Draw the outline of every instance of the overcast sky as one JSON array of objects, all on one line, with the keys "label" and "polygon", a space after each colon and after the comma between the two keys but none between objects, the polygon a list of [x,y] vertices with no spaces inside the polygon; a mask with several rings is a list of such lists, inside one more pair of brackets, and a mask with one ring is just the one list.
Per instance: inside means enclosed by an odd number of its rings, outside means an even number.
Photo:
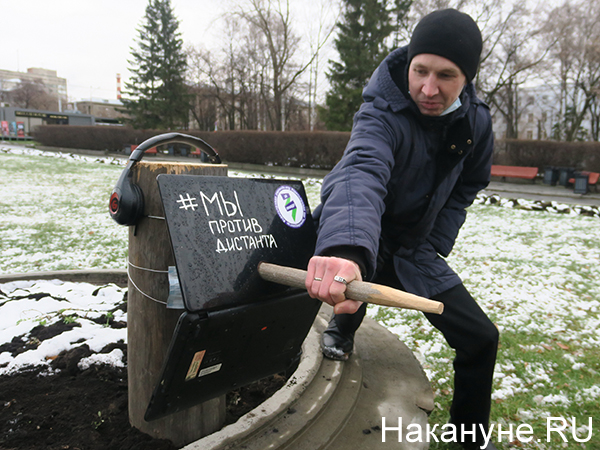
[{"label": "overcast sky", "polygon": [[[116,74],[120,72],[124,78],[128,75],[130,52],[138,36],[137,29],[144,15],[148,0],[0,0],[0,32],[3,44],[3,56],[0,60],[0,69],[25,72],[27,68],[34,67],[56,70],[58,76],[67,79],[67,88],[70,101],[93,97],[116,99]],[[218,0],[171,0],[176,15],[180,20],[180,30],[185,43],[196,44],[208,43],[211,38],[211,25],[223,11],[219,8],[225,3]]]}]

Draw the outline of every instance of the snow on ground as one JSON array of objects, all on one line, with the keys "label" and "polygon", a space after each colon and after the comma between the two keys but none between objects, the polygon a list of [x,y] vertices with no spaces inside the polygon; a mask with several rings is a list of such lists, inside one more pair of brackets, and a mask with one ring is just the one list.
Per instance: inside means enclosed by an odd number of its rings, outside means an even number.
[{"label": "snow on ground", "polygon": [[2,244],[0,251],[0,273],[10,273],[98,267],[114,268],[123,267],[127,249],[122,244],[127,235],[127,229],[116,225],[108,216],[108,198],[122,168],[122,160],[111,158],[94,158],[86,156],[41,151],[21,147],[0,145],[0,204],[2,208],[0,212],[0,240]]},{"label": "snow on ground", "polygon": [[[53,358],[63,351],[87,344],[92,352],[99,352],[107,345],[121,341],[126,343],[127,336],[126,327],[115,329],[93,320],[109,315],[115,321],[126,322],[126,313],[116,308],[123,302],[124,290],[114,285],[108,285],[100,287],[86,283],[75,283],[56,280],[33,280],[31,281],[18,281],[0,284],[0,348],[8,343],[24,345],[31,342],[30,334],[34,328],[40,325],[50,326],[59,322],[68,323],[78,323],[79,325],[48,339],[42,340],[27,351],[14,355],[9,351],[0,351],[0,375],[9,374],[26,367],[39,366],[48,366]],[[104,363],[123,366],[123,353],[115,350],[110,353],[87,358],[81,362],[88,365]]]}]

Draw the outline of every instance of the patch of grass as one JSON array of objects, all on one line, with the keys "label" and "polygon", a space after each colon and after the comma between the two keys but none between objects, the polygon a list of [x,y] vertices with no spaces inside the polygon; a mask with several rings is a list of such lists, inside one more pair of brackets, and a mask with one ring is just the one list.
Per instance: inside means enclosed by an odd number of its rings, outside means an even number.
[{"label": "patch of grass", "polygon": [[108,214],[108,200],[112,187],[122,170],[119,165],[100,164],[54,157],[45,157],[0,153],[0,187],[3,193],[2,203],[8,206],[0,211],[0,240],[3,244],[0,254],[0,273],[10,273],[31,271],[96,268],[124,268],[127,251],[127,228],[119,226],[111,220]]}]

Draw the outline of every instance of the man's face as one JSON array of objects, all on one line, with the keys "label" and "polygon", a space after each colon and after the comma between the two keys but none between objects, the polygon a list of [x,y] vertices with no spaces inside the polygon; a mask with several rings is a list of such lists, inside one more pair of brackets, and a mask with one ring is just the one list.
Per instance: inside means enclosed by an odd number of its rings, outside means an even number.
[{"label": "man's face", "polygon": [[446,58],[432,54],[418,54],[411,61],[408,73],[408,82],[411,97],[418,107],[421,113],[428,116],[438,116],[448,108],[457,99],[466,83],[466,78],[461,69],[454,63]]}]

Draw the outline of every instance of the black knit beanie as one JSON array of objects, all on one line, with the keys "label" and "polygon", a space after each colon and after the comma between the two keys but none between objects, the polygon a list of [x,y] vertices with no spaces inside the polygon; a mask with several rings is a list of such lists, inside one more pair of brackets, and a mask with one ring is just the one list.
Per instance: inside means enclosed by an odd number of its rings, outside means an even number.
[{"label": "black knit beanie", "polygon": [[478,26],[470,16],[454,9],[445,9],[432,12],[424,17],[415,28],[408,49],[408,61],[409,65],[414,56],[425,53],[441,56],[455,63],[463,71],[469,83],[475,76],[478,68],[480,55],[482,50],[482,37]]}]

